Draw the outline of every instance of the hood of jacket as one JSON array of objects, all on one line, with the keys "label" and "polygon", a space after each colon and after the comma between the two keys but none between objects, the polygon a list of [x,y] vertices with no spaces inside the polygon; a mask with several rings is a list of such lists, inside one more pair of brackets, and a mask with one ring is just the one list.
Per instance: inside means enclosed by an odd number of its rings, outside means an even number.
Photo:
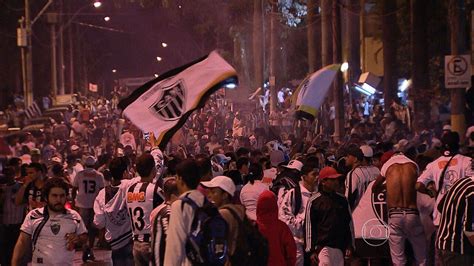
[{"label": "hood of jacket", "polygon": [[278,210],[277,201],[276,197],[273,192],[269,191],[265,191],[260,194],[260,195],[257,202],[257,221],[258,223],[267,224],[275,221],[278,220]]}]

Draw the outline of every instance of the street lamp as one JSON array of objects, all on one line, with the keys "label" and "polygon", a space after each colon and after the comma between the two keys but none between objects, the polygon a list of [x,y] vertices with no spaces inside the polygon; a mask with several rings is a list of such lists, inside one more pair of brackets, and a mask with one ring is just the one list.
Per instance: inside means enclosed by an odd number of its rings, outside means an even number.
[{"label": "street lamp", "polygon": [[349,66],[348,62],[344,62],[341,66],[340,68],[341,72],[346,72],[348,70]]},{"label": "street lamp", "polygon": [[102,5],[103,4],[99,1],[95,1],[93,4],[94,7],[96,8],[100,8]]},{"label": "street lamp", "polygon": [[112,73],[116,73],[118,71],[116,69],[112,69]]},{"label": "street lamp", "polygon": [[154,75],[156,79],[157,77],[158,79],[159,75],[155,73]]},{"label": "street lamp", "polygon": [[164,46],[164,48],[168,46],[167,43],[163,42],[161,44],[163,48]]},{"label": "street lamp", "polygon": [[108,16],[104,17],[104,21],[108,22],[109,20],[110,22],[110,18],[111,17]]},{"label": "street lamp", "polygon": [[158,62],[162,61],[162,57],[158,56],[157,55],[156,59]]}]

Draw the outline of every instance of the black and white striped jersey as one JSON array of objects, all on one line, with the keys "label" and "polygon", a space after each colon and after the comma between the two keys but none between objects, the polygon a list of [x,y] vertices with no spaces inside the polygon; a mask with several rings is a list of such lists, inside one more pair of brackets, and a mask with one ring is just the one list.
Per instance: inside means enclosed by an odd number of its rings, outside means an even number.
[{"label": "black and white striped jersey", "polygon": [[438,209],[441,213],[440,223],[436,243],[436,247],[439,249],[461,254],[474,254],[474,246],[472,246],[467,238],[466,233],[474,233],[474,179],[469,177],[465,178],[462,178],[455,182],[445,195],[439,204]]},{"label": "black and white striped jersey", "polygon": [[146,242],[151,242],[151,230],[150,215],[154,208],[164,202],[164,197],[161,188],[152,183],[144,182],[139,182],[132,185],[128,188],[126,198],[127,206],[132,226],[133,238],[135,241]]}]

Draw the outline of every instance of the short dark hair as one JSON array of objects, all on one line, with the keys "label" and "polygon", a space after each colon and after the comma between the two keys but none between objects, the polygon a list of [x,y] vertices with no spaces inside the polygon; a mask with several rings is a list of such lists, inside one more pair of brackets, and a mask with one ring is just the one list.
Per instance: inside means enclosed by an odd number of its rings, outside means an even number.
[{"label": "short dark hair", "polygon": [[114,180],[122,180],[124,171],[127,171],[128,165],[128,160],[124,157],[117,157],[113,159],[112,159],[110,163],[109,164],[109,170],[111,175]]},{"label": "short dark hair", "polygon": [[52,173],[57,176],[62,175],[64,172],[63,166],[60,164],[54,164],[51,169]]},{"label": "short dark hair", "polygon": [[248,155],[250,151],[250,150],[244,147],[241,147],[237,149],[236,154],[237,158],[244,156],[248,156]]},{"label": "short dark hair", "polygon": [[238,170],[242,168],[242,166],[250,164],[249,163],[249,158],[245,157],[241,157],[237,160],[236,165],[236,166]]},{"label": "short dark hair", "polygon": [[47,201],[49,194],[52,188],[62,188],[65,192],[67,196],[69,189],[69,188],[68,184],[61,178],[51,178],[46,181],[42,190],[42,196],[45,201]]},{"label": "short dark hair", "polygon": [[459,144],[460,140],[459,134],[456,132],[448,132],[442,136],[441,140],[443,147],[444,150],[447,151],[454,152],[454,153],[458,152],[459,148]]},{"label": "short dark hair", "polygon": [[199,173],[201,178],[209,174],[212,174],[212,166],[210,158],[207,155],[203,154],[199,154],[195,156],[195,158],[196,162],[200,169],[200,171]]},{"label": "short dark hair", "polygon": [[155,167],[155,162],[153,156],[150,154],[146,153],[144,154],[143,154],[137,159],[136,166],[138,174],[142,177],[148,177],[151,173],[152,171]]},{"label": "short dark hair", "polygon": [[246,182],[251,182],[249,183],[254,184],[254,181],[257,180],[261,180],[263,177],[263,168],[261,164],[257,163],[251,163],[249,167],[249,173],[246,177]]},{"label": "short dark hair", "polygon": [[194,189],[199,185],[200,180],[199,169],[200,171],[198,164],[192,159],[186,159],[178,164],[176,167],[176,171],[178,176],[181,177],[183,181],[189,188]]},{"label": "short dark hair", "polygon": [[21,158],[17,157],[13,157],[9,159],[7,165],[10,166],[17,166],[22,162]]},{"label": "short dark hair", "polygon": [[33,168],[37,171],[41,171],[39,172],[44,173],[44,169],[42,164],[33,162],[31,163],[26,167],[29,168]]},{"label": "short dark hair", "polygon": [[178,196],[179,194],[177,187],[176,180],[174,177],[170,177],[170,178],[165,179],[163,185],[163,191],[166,199],[168,199],[172,196],[170,195],[174,195]]},{"label": "short dark hair", "polygon": [[308,157],[307,157],[302,168],[301,173],[302,175],[306,175],[313,171],[314,170],[319,168],[319,159],[315,156],[310,156]]}]

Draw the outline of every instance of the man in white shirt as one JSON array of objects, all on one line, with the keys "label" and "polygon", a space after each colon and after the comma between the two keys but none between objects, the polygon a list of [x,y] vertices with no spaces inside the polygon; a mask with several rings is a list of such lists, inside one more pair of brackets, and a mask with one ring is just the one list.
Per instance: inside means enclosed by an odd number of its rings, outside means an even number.
[{"label": "man in white shirt", "polygon": [[199,171],[199,167],[193,159],[188,159],[177,165],[177,176],[176,181],[180,197],[171,205],[170,220],[170,224],[168,231],[164,263],[164,265],[172,265],[176,266],[183,265],[192,265],[190,260],[187,258],[185,245],[189,234],[194,215],[194,208],[188,204],[183,204],[182,197],[188,197],[200,207],[202,207],[204,203],[204,195],[196,189],[200,181]]},{"label": "man in white shirt", "polygon": [[64,208],[68,191],[68,186],[65,181],[59,178],[51,178],[45,184],[43,192],[47,204],[46,207],[38,208],[29,212],[21,227],[21,232],[14,250],[12,261],[13,266],[19,265],[29,246],[32,246],[33,254],[32,265],[73,265],[74,251],[75,245],[80,242],[85,243],[87,238],[87,231],[83,222],[79,214],[73,210]]},{"label": "man in white shirt", "polygon": [[[318,164],[317,160],[306,161],[301,171],[302,177],[299,183],[300,189],[299,191],[295,188],[284,191],[283,198],[280,206],[279,204],[279,219],[287,224],[290,229],[295,240],[297,249],[296,260],[296,265],[304,265],[304,237],[305,231],[304,224],[306,212],[306,206],[309,200],[317,188],[317,181],[319,173]],[[301,197],[301,205],[299,210],[295,210],[296,197]]]},{"label": "man in white shirt", "polygon": [[[435,199],[435,207],[438,206],[441,200],[455,182],[460,179],[469,176],[473,176],[472,162],[472,158],[458,154],[459,146],[459,135],[455,132],[449,132],[442,136],[442,140],[443,156],[440,157],[427,165],[425,170],[417,179],[416,187],[419,192],[424,193]],[[436,228],[439,227],[440,217],[440,213],[436,207],[433,210],[433,222]],[[437,252],[435,252],[435,262],[437,263],[440,259]],[[432,243],[436,239],[437,229],[432,236]]]},{"label": "man in white shirt", "polygon": [[91,260],[95,259],[91,249],[93,248],[94,240],[97,233],[95,227],[93,227],[94,209],[93,208],[95,199],[100,190],[104,187],[104,178],[102,174],[93,168],[97,160],[92,156],[88,156],[85,161],[86,169],[78,173],[75,178],[73,184],[73,198],[75,198],[75,206],[78,207],[80,214],[89,232],[89,240],[88,244],[84,245],[83,261]]},{"label": "man in white shirt", "polygon": [[128,216],[128,211],[124,203],[126,195],[119,190],[129,183],[128,160],[124,157],[117,157],[112,160],[109,165],[109,169],[112,176],[111,184],[102,189],[97,196],[94,203],[94,225],[98,228],[105,228],[105,238],[110,245],[112,250],[112,259],[113,265],[122,266],[134,265],[133,252],[132,229],[130,220]]},{"label": "man in white shirt", "polygon": [[350,146],[347,151],[346,160],[345,164],[353,169],[347,174],[345,182],[345,195],[349,202],[352,211],[356,208],[366,189],[369,183],[376,179],[368,170],[366,166],[363,166],[364,155],[362,151],[359,147],[355,146]]}]

